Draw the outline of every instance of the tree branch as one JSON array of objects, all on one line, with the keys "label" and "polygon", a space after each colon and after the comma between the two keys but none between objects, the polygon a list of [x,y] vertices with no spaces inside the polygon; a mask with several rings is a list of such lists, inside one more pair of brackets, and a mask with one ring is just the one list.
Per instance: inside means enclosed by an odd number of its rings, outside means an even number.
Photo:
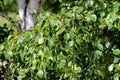
[{"label": "tree branch", "polygon": [[0,16],[1,16],[10,22],[12,25],[16,27],[19,32],[23,32],[22,31],[21,27],[19,23],[14,21],[12,18],[1,12],[0,11]]}]

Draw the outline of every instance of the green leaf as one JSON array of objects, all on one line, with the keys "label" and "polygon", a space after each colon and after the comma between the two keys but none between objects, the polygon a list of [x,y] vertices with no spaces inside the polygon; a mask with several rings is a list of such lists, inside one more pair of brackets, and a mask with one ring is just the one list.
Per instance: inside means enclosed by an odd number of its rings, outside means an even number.
[{"label": "green leaf", "polygon": [[1,52],[4,48],[4,45],[0,45],[0,50]]},{"label": "green leaf", "polygon": [[70,38],[70,34],[68,33],[67,32],[64,36],[65,41],[66,40],[69,40]]},{"label": "green leaf", "polygon": [[113,12],[116,13],[119,11],[120,3],[116,2],[114,2],[113,5]]},{"label": "green leaf", "polygon": [[44,74],[43,70],[39,70],[37,73],[37,76],[41,78],[42,78]]},{"label": "green leaf", "polygon": [[97,50],[96,50],[94,54],[94,55],[96,59],[101,59],[99,58],[103,55],[101,51]]},{"label": "green leaf", "polygon": [[108,24],[108,30],[110,30],[114,27],[113,26],[110,22],[110,24]]},{"label": "green leaf", "polygon": [[59,30],[58,31],[56,34],[58,36],[64,32],[65,30],[65,28],[63,27]]},{"label": "green leaf", "polygon": [[108,14],[107,18],[105,20],[108,26],[108,30],[112,29],[114,27],[113,23],[117,20],[118,16],[114,13],[109,13],[111,14]]},{"label": "green leaf", "polygon": [[76,73],[80,73],[82,70],[82,68],[81,67],[77,67],[77,65],[74,65],[74,69]]},{"label": "green leaf", "polygon": [[67,18],[72,18],[73,16],[73,12],[72,14],[73,11],[72,10],[70,11],[66,13],[65,12],[65,16],[69,17]]},{"label": "green leaf", "polygon": [[13,56],[13,52],[9,51],[10,52],[7,52],[5,56],[6,58],[6,59],[10,60]]},{"label": "green leaf", "polygon": [[111,43],[109,42],[108,42],[105,44],[106,48],[109,48]]},{"label": "green leaf", "polygon": [[71,67],[72,65],[72,61],[68,62],[68,67]]},{"label": "green leaf", "polygon": [[81,43],[80,44],[81,40],[81,39],[78,38],[77,37],[76,42],[79,46]]},{"label": "green leaf", "polygon": [[98,49],[102,51],[103,51],[103,45],[99,43],[98,42],[97,47]]},{"label": "green leaf", "polygon": [[68,27],[72,24],[69,23],[71,23],[71,19],[68,19],[68,18],[64,20],[64,24]]},{"label": "green leaf", "polygon": [[44,38],[42,37],[40,38],[38,38],[38,44],[43,44],[44,42]]},{"label": "green leaf", "polygon": [[77,6],[75,12],[79,14],[84,10],[84,7],[82,6],[78,7]]},{"label": "green leaf", "polygon": [[120,55],[120,50],[119,49],[115,49],[114,51],[113,49],[113,54],[116,55]]},{"label": "green leaf", "polygon": [[51,27],[52,26],[54,27],[57,26],[60,24],[59,20],[53,21],[55,20],[50,20]]},{"label": "green leaf", "polygon": [[97,69],[97,74],[103,78],[104,78],[104,73],[102,71],[98,70]]},{"label": "green leaf", "polygon": [[45,20],[40,20],[38,24],[35,24],[37,25],[33,28],[38,31],[42,29],[40,28],[43,27],[44,21]]},{"label": "green leaf", "polygon": [[48,43],[49,47],[53,48],[51,47],[55,46],[54,41],[53,39],[52,39],[48,39]]},{"label": "green leaf", "polygon": [[69,45],[71,48],[74,44],[74,41],[69,41]]},{"label": "green leaf", "polygon": [[119,73],[115,73],[114,76],[114,80],[119,80]]},{"label": "green leaf", "polygon": [[81,20],[81,16],[78,14],[76,14],[76,18],[77,20]]},{"label": "green leaf", "polygon": [[72,27],[69,33],[70,34],[70,38],[73,39],[75,36],[75,31],[76,31],[74,27]]},{"label": "green leaf", "polygon": [[113,71],[113,66],[115,65],[111,64],[108,68],[109,71]]},{"label": "green leaf", "polygon": [[85,16],[85,20],[88,22],[96,22],[97,18],[98,17],[94,14],[86,14]]},{"label": "green leaf", "polygon": [[42,56],[41,57],[41,61],[42,60],[45,58],[45,54],[41,51],[43,50],[39,50],[38,55]]},{"label": "green leaf", "polygon": [[94,3],[94,1],[92,0],[88,0],[87,3],[89,7],[92,7]]},{"label": "green leaf", "polygon": [[29,69],[20,69],[19,71],[19,75],[22,76],[26,76],[26,73],[30,72],[29,71]]},{"label": "green leaf", "polygon": [[84,41],[89,42],[88,34],[84,34],[83,39]]},{"label": "green leaf", "polygon": [[120,59],[116,57],[114,57],[114,59],[113,63],[118,63]]}]

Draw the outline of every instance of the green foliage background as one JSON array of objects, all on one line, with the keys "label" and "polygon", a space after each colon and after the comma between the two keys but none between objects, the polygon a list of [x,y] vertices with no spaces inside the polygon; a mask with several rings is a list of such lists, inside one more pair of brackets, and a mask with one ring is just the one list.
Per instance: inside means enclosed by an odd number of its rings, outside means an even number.
[{"label": "green foliage background", "polygon": [[[46,1],[42,2],[41,7],[42,5],[42,13],[37,17],[39,22],[36,25],[31,31],[24,32],[19,34],[18,33],[14,34],[10,34],[6,40],[0,46],[0,68],[1,80],[2,78],[13,79],[19,79],[28,80],[32,79],[39,80],[37,79],[44,80],[99,80],[119,80],[120,74],[120,39],[119,34],[120,36],[120,1],[118,0],[101,0],[97,1],[93,0],[53,0],[51,3],[51,0]],[[7,62],[7,65],[4,65],[5,62]],[[45,3],[50,2],[47,4]]]}]

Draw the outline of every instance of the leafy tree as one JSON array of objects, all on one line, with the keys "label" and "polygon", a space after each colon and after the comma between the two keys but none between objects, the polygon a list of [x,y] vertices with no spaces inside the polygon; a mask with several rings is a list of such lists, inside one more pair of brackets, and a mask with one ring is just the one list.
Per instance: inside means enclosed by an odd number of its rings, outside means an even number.
[{"label": "leafy tree", "polygon": [[[120,43],[119,38],[120,32],[120,1],[118,0],[102,0],[98,1],[92,0],[53,0],[53,4],[50,0],[47,1],[51,3],[49,4],[44,4],[47,2],[45,1],[41,3],[43,8],[43,12],[46,8],[51,8],[37,16],[38,20],[38,23],[32,29],[32,30],[24,32],[19,34],[9,35],[6,41],[0,45],[0,72],[1,76],[0,77],[1,79],[5,78],[9,80],[9,79],[32,80],[30,79],[41,80],[96,80],[118,80],[120,76],[120,49],[119,45]],[[51,6],[49,7],[43,7],[45,6]],[[55,7],[56,4],[60,4],[56,6]]]}]

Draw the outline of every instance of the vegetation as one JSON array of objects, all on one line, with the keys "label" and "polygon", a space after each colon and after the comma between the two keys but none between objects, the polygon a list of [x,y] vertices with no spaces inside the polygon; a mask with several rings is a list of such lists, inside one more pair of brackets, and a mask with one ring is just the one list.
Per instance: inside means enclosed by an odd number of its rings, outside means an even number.
[{"label": "vegetation", "polygon": [[[101,0],[97,1],[93,0],[53,0],[53,2],[45,0],[41,5],[42,9],[41,14],[37,15],[38,22],[32,30],[20,33],[17,33],[13,30],[7,29],[6,33],[9,33],[3,35],[6,36],[5,41],[0,44],[0,79],[5,79],[11,80],[9,79],[32,80],[30,79],[37,80],[119,80],[120,74],[120,37],[119,38],[120,32],[120,0]],[[4,33],[4,29],[0,29],[0,37]],[[6,22],[7,27],[8,26]],[[4,28],[6,27],[1,27]]]}]

